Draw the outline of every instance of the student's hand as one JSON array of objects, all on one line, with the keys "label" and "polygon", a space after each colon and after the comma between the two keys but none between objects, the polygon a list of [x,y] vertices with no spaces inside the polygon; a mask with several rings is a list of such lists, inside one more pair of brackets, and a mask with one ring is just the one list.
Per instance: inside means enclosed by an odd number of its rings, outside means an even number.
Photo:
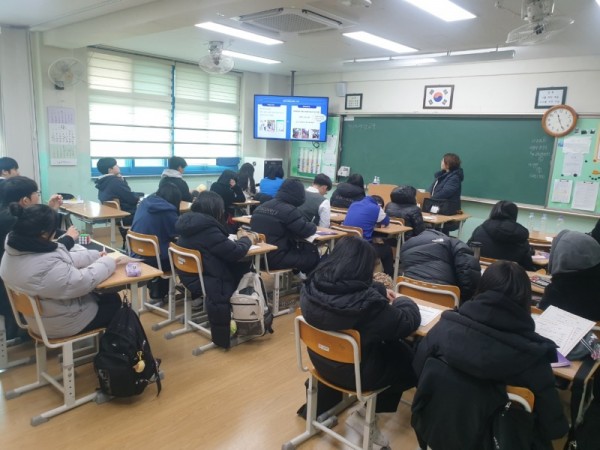
[{"label": "student's hand", "polygon": [[239,228],[237,234],[238,240],[242,237],[246,237],[250,240],[252,245],[255,245],[258,239],[258,235],[256,233],[248,232],[245,230],[241,228]]},{"label": "student's hand", "polygon": [[397,293],[390,289],[386,289],[386,295],[390,304],[397,298]]},{"label": "student's hand", "polygon": [[74,241],[77,241],[79,237],[79,233],[80,234],[76,227],[72,225],[66,230],[65,234],[73,238]]},{"label": "student's hand", "polygon": [[58,194],[53,194],[50,198],[47,205],[54,209],[58,209],[62,204],[63,200],[62,196]]}]

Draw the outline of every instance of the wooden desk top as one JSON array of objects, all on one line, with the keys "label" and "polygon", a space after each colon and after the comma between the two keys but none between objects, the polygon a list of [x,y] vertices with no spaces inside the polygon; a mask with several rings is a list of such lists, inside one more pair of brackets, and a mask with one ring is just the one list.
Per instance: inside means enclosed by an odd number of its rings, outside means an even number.
[{"label": "wooden desk top", "polygon": [[[415,334],[419,336],[426,336],[429,331],[440,321],[441,313],[425,326],[421,326],[416,330]],[[427,306],[433,308],[438,309],[442,311],[450,310],[452,308],[445,307],[441,305],[430,302],[413,297],[409,297],[418,305]]]},{"label": "wooden desk top", "polygon": [[142,272],[140,277],[127,277],[125,269],[126,264],[117,265],[115,272],[107,279],[98,285],[97,285],[96,289],[103,289],[124,286],[128,284],[135,283],[142,281],[146,281],[162,275],[162,271],[147,264],[140,262],[139,263]]},{"label": "wooden desk top", "polygon": [[345,214],[349,211],[348,210],[347,208],[335,207],[331,206],[331,211],[333,212]]},{"label": "wooden desk top", "polygon": [[529,233],[529,240],[532,241],[546,243],[551,243],[554,237],[556,237],[556,233],[552,233],[536,231],[533,231]]},{"label": "wooden desk top", "polygon": [[346,214],[344,213],[334,212],[332,211],[330,215],[330,221],[336,223],[340,223],[340,224],[345,220],[346,216]]},{"label": "wooden desk top", "polygon": [[382,234],[392,235],[401,234],[412,230],[412,227],[402,225],[395,223],[390,223],[390,225],[386,227],[378,227],[374,228],[374,232]]},{"label": "wooden desk top", "polygon": [[260,204],[260,201],[251,199],[249,200],[244,201],[246,202],[233,202],[233,205],[238,207],[242,207],[258,205]]},{"label": "wooden desk top", "polygon": [[130,216],[130,213],[108,206],[99,203],[94,201],[83,201],[83,203],[63,203],[60,207],[61,210],[68,212],[76,216],[91,220],[103,220],[115,218],[122,218]]},{"label": "wooden desk top", "polygon": [[233,216],[232,221],[243,224],[248,225],[250,225],[251,220],[251,216],[249,215],[246,215],[242,216],[234,217]]},{"label": "wooden desk top", "polygon": [[442,224],[453,221],[464,221],[470,217],[472,217],[469,214],[463,213],[449,216],[437,214],[427,213],[423,212],[422,214],[424,222],[433,224],[437,225]]},{"label": "wooden desk top", "polygon": [[247,256],[253,256],[259,254],[264,254],[272,251],[277,250],[277,246],[261,242],[254,245],[258,248],[250,248],[247,253]]},{"label": "wooden desk top", "polygon": [[330,229],[330,228],[321,227],[317,227],[317,232],[326,232],[330,234],[319,235],[313,240],[319,242],[324,242],[332,240],[338,239],[347,235],[347,233],[343,231]]}]

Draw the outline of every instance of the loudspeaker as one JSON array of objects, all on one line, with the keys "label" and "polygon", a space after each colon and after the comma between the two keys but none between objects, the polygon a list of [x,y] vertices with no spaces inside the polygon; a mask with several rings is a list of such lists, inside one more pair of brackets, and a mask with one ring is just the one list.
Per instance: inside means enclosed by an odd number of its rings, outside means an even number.
[{"label": "loudspeaker", "polygon": [[336,95],[339,97],[345,97],[345,96],[347,92],[347,83],[345,82],[339,82],[335,84],[336,91]]}]

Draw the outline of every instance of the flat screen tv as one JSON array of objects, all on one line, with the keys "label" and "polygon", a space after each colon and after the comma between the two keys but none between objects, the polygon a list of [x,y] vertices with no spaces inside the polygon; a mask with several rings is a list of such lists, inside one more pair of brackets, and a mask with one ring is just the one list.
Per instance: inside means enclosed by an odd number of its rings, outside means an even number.
[{"label": "flat screen tv", "polygon": [[327,142],[328,97],[277,96],[273,95],[254,95],[254,138],[261,139],[272,139],[298,141],[306,141]]}]

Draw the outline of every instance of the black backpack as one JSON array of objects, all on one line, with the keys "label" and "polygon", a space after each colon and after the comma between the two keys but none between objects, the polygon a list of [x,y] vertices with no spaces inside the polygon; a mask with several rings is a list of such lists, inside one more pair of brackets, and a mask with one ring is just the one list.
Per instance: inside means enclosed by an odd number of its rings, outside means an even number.
[{"label": "black backpack", "polygon": [[153,356],[145,333],[139,318],[125,300],[121,308],[115,315],[100,340],[100,349],[94,360],[94,368],[98,377],[101,391],[108,395],[118,397],[128,397],[141,394],[149,383],[156,381],[158,392],[157,396],[161,390],[161,384],[158,367],[159,363]]}]

